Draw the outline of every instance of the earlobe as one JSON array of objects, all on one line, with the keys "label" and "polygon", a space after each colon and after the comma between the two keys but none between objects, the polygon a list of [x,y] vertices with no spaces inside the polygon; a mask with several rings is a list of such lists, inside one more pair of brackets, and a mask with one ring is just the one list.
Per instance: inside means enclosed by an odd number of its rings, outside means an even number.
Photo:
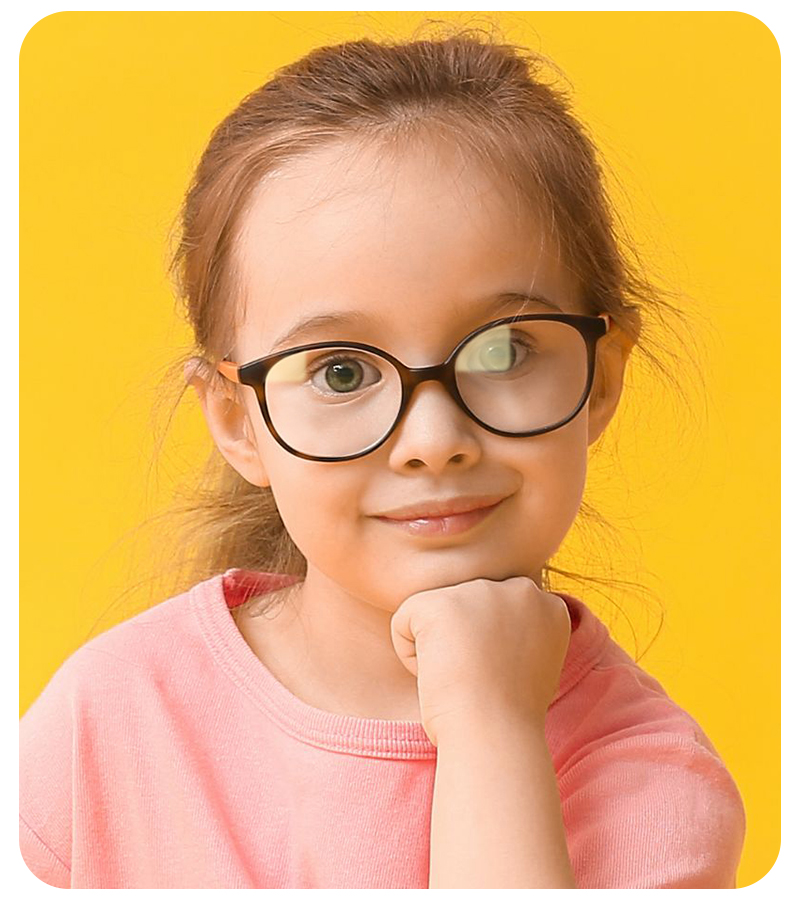
[{"label": "earlobe", "polygon": [[184,366],[184,376],[188,384],[193,387],[197,395],[210,433],[219,451],[231,466],[246,480],[255,486],[268,487],[269,481],[244,400],[238,393],[222,383],[222,377],[215,373],[209,374],[203,371],[202,361],[191,360]]},{"label": "earlobe", "polygon": [[252,421],[245,408],[243,411],[244,419],[245,438],[252,453],[252,465],[253,473],[252,477],[245,476],[250,483],[260,487],[269,487],[270,481],[266,471],[265,464],[259,451],[259,447],[257,439],[254,433]]},{"label": "earlobe", "polygon": [[608,391],[608,382],[605,365],[600,365],[599,360],[596,365],[593,385],[588,404],[588,443],[590,447],[603,433],[613,414],[616,403],[612,405],[610,395]]}]

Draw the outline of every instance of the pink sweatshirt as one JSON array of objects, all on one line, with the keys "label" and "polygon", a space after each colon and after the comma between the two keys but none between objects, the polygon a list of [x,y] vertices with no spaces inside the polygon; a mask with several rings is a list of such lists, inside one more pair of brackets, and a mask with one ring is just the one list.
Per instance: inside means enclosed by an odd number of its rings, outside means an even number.
[{"label": "pink sweatshirt", "polygon": [[[116,626],[86,643],[64,662],[20,721],[20,849],[26,865],[39,879],[53,886],[80,888],[424,888],[428,887],[430,820],[437,750],[418,722],[367,719],[338,715],[311,707],[289,692],[253,654],[229,612],[255,590],[263,592],[296,580],[290,576],[231,569]],[[578,888],[734,887],[745,831],[745,812],[737,786],[700,726],[611,639],[603,623],[579,599],[560,593],[571,610],[573,629],[558,691],[546,718],[546,736],[558,782],[569,852]]]}]

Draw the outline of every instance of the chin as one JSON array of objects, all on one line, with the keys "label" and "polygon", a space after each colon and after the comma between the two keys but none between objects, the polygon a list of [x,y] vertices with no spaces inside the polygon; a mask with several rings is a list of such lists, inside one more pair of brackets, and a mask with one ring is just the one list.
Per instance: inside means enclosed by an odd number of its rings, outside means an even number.
[{"label": "chin", "polygon": [[467,562],[461,558],[461,560],[436,561],[430,560],[420,564],[413,577],[404,577],[392,592],[396,599],[398,589],[403,596],[396,600],[397,605],[413,594],[429,590],[433,590],[480,579],[502,581],[513,577],[524,576],[532,579],[542,570],[529,566],[515,565],[510,562],[482,562],[478,560]]}]

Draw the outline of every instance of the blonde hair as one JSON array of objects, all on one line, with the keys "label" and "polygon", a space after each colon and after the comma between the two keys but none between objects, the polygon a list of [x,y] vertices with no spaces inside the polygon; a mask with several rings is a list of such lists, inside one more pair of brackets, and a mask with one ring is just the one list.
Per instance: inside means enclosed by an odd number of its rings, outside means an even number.
[{"label": "blonde hair", "polygon": [[[196,346],[172,365],[166,379],[181,386],[166,428],[186,391],[182,366],[193,357],[204,361],[211,377],[221,379],[214,365],[231,350],[240,311],[236,261],[237,234],[256,184],[283,163],[329,143],[348,141],[378,142],[389,151],[401,150],[408,142],[434,134],[445,135],[513,185],[521,198],[550,222],[562,262],[579,276],[586,314],[606,312],[636,341],[636,350],[682,394],[681,386],[657,353],[648,344],[644,316],[684,315],[647,280],[633,247],[627,246],[607,195],[594,143],[571,111],[567,96],[548,75],[554,64],[528,48],[506,43],[479,29],[458,29],[452,34],[403,41],[363,39],[318,48],[281,70],[250,94],[215,128],[198,164],[181,209],[178,242],[169,268]],[[165,542],[176,576],[172,593],[233,567],[304,576],[306,562],[284,527],[270,489],[252,485],[231,468],[214,445],[196,484],[161,519],[179,516],[183,525],[168,529],[178,539]],[[551,574],[582,581],[611,582],[544,565],[543,587],[551,591]],[[584,501],[579,512],[607,533],[611,525]],[[222,390],[237,389],[225,381]]]}]

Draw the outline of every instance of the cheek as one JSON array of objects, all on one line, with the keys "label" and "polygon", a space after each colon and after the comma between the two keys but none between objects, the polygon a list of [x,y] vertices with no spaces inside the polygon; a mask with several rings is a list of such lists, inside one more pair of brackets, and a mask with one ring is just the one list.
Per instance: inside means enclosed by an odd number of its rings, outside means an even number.
[{"label": "cheek", "polygon": [[271,469],[273,494],[284,525],[300,551],[310,561],[350,552],[358,524],[358,493],[348,478],[341,478],[341,472],[319,469],[327,464],[300,460],[287,460],[284,453],[284,459],[272,459]]},{"label": "cheek", "polygon": [[546,543],[561,542],[578,514],[585,486],[587,467],[587,450],[585,442],[580,439],[582,432],[580,427],[571,428],[572,423],[560,430],[535,437],[517,463],[523,475],[523,502],[527,514],[538,529],[546,535]]}]

